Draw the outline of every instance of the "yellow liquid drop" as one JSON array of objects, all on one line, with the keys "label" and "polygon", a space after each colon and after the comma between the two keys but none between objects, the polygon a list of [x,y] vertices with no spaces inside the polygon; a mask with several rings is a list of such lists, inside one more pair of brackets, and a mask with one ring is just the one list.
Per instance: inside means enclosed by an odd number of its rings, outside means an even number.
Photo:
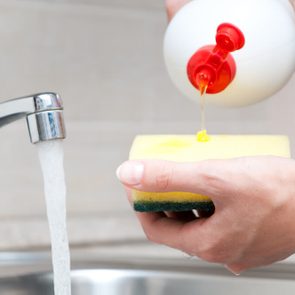
[{"label": "yellow liquid drop", "polygon": [[208,142],[210,140],[210,136],[207,134],[207,130],[204,129],[198,132],[196,138],[197,136],[197,141],[200,142]]}]

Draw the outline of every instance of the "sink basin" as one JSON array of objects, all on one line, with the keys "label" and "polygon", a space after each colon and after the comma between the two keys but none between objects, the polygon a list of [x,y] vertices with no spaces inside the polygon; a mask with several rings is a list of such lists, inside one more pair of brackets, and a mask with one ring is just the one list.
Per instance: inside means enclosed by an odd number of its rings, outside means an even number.
[{"label": "sink basin", "polygon": [[[74,257],[72,261],[72,295],[165,295],[202,295],[261,294],[273,295],[294,294],[295,290],[295,267],[290,264],[278,264],[274,266],[246,272],[238,277],[234,276],[220,266],[189,259],[162,260],[140,259],[123,259],[115,258],[111,259],[95,257],[78,259]],[[50,271],[50,260],[41,256],[30,255],[25,257],[17,255],[12,262],[6,259],[0,263],[0,295],[53,295],[53,289],[52,275]]]}]

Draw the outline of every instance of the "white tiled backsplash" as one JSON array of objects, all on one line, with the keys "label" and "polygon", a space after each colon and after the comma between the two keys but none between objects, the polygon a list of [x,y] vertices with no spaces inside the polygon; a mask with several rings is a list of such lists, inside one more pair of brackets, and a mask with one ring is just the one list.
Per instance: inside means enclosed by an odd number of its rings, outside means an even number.
[{"label": "white tiled backsplash", "polygon": [[[73,244],[81,244],[115,239],[113,232],[125,219],[126,235],[119,238],[145,239],[125,197],[125,193],[115,177],[115,169],[128,155],[128,151],[133,138],[137,133],[193,133],[199,126],[199,111],[197,105],[183,97],[172,85],[165,70],[162,55],[162,42],[166,24],[166,17],[162,1],[112,0],[32,1],[0,0],[0,77],[1,81],[0,98],[5,99],[43,91],[57,91],[64,100],[68,137],[65,143],[65,165],[68,184],[68,204],[70,237]],[[0,249],[21,248],[30,245],[37,247],[47,245],[48,239],[42,183],[36,149],[30,142],[24,120],[1,129],[0,160],[0,236],[7,237],[0,242]],[[207,111],[207,127],[211,133],[288,133],[294,146],[295,78],[274,97],[256,105],[239,109],[225,109],[209,107]]]}]

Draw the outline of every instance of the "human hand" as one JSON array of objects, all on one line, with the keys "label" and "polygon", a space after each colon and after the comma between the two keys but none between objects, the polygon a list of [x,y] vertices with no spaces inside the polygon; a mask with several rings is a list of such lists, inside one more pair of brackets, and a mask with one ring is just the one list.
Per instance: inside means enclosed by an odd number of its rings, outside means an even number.
[{"label": "human hand", "polygon": [[[166,7],[168,18],[169,22],[170,21],[178,10],[183,6],[191,0],[165,0]],[[295,10],[295,0],[289,0],[291,4],[294,8]]]},{"label": "human hand", "polygon": [[149,240],[175,248],[210,262],[222,263],[235,273],[251,268],[269,264],[286,258],[295,252],[295,164],[294,160],[276,157],[250,157],[227,160],[211,160],[192,163],[179,163],[163,161],[129,161],[124,163],[118,171],[119,178],[128,190],[133,189],[145,191],[158,192],[180,191],[197,193],[211,197],[215,207],[215,212],[211,217],[198,219],[191,212],[181,213],[136,213]]},{"label": "human hand", "polygon": [[[224,161],[209,161],[192,164],[179,164],[168,162],[142,162],[144,174],[139,181],[134,172],[142,170],[134,168],[127,173],[125,163],[119,175],[128,192],[133,188],[145,191],[186,191],[204,194],[210,196],[216,207],[216,213],[208,219],[197,219],[193,212],[177,213],[136,213],[148,238],[152,241],[170,246],[212,262],[224,263],[233,273],[239,273],[244,270],[282,260],[295,252],[295,242],[293,237],[295,230],[295,220],[293,223],[293,215],[295,204],[295,173],[295,161],[272,157],[261,157],[259,158],[246,158]],[[166,0],[168,19],[171,20],[174,15],[189,0]],[[295,7],[295,0],[290,1]],[[129,180],[125,179],[129,174]],[[269,170],[270,166],[273,170]]]},{"label": "human hand", "polygon": [[178,10],[183,6],[191,0],[165,0],[165,3],[167,12],[168,20],[170,21]]}]

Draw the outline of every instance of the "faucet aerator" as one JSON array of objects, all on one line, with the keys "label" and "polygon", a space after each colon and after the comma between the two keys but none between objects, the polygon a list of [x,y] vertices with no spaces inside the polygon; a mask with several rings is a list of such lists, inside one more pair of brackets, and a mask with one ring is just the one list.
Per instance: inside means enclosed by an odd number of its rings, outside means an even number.
[{"label": "faucet aerator", "polygon": [[40,93],[24,97],[13,99],[0,103],[0,127],[10,123],[23,117],[26,117],[30,138],[32,143],[37,143],[42,141],[46,141],[60,139],[64,139],[66,136],[62,102],[61,98],[56,93],[50,92],[46,92],[44,93]]},{"label": "faucet aerator", "polygon": [[27,123],[29,131],[30,137],[31,142],[34,144],[42,141],[46,141],[60,139],[64,139],[66,135],[65,134],[65,128],[64,121],[63,110],[54,110],[48,111],[39,112],[27,115],[26,120],[27,118]]}]

